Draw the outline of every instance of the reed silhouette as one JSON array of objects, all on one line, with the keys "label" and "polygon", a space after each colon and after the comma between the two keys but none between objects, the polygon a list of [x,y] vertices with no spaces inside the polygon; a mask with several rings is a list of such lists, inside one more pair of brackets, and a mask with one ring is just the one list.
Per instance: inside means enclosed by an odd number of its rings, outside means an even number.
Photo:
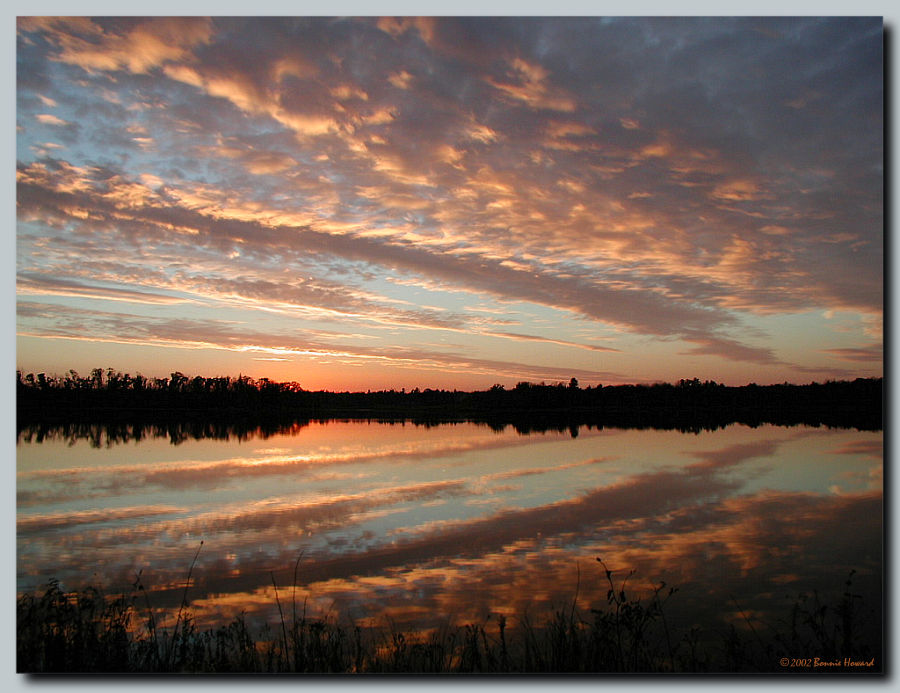
[{"label": "reed silhouette", "polygon": [[458,626],[439,625],[420,632],[400,632],[389,623],[365,629],[332,613],[324,618],[310,617],[292,592],[290,613],[286,615],[274,576],[276,627],[262,626],[255,633],[243,615],[215,628],[198,630],[188,609],[193,561],[185,579],[183,596],[173,625],[167,626],[157,616],[139,574],[130,593],[108,596],[93,587],[70,593],[53,579],[40,594],[22,594],[17,600],[17,672],[22,673],[417,673],[823,673],[837,669],[785,666],[800,653],[816,653],[822,660],[856,663],[839,667],[843,673],[883,673],[881,642],[865,639],[863,597],[853,592],[851,572],[837,601],[823,602],[818,595],[801,594],[774,628],[746,617],[750,630],[705,633],[696,625],[681,633],[668,627],[666,606],[679,590],[662,582],[645,595],[636,594],[627,584],[633,570],[620,578],[598,557],[603,574],[589,577],[607,582],[607,600],[584,612],[577,607],[577,590],[571,602],[543,614],[522,614]]}]

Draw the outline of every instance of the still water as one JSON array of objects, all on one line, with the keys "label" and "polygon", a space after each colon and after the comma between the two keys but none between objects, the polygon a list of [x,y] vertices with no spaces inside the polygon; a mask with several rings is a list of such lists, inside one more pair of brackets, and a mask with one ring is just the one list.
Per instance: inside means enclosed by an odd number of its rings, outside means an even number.
[{"label": "still water", "polygon": [[278,434],[171,442],[165,437],[92,445],[84,439],[20,437],[17,447],[17,590],[37,591],[52,577],[71,590],[94,584],[109,593],[130,592],[138,574],[155,609],[178,608],[189,567],[200,548],[187,597],[197,626],[215,626],[242,614],[250,621],[277,623],[276,585],[283,604],[302,603],[307,613],[358,625],[409,630],[539,615],[574,603],[585,611],[605,605],[608,586],[597,556],[627,584],[630,594],[647,594],[662,581],[679,589],[666,605],[670,627],[681,632],[696,625],[714,633],[728,628],[773,627],[802,593],[841,594],[849,571],[876,628],[880,628],[883,518],[882,433],[844,429],[736,425],[693,435],[667,430],[578,429],[529,434],[468,423],[427,426],[356,421],[328,421],[297,425]]}]

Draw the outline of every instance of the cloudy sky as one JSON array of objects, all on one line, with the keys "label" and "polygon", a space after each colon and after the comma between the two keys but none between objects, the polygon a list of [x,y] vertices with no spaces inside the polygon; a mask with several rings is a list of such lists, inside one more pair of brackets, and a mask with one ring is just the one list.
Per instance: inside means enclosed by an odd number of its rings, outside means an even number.
[{"label": "cloudy sky", "polygon": [[883,29],[881,19],[327,18],[24,18],[17,20],[17,366],[26,371],[58,373],[102,367],[133,373],[265,376],[315,389],[474,388],[576,378],[584,384],[712,379],[731,385],[882,375],[883,201]]}]

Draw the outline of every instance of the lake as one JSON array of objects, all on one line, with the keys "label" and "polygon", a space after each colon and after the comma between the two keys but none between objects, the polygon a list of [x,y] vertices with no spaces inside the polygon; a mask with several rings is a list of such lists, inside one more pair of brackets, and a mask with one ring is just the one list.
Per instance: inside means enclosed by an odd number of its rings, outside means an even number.
[{"label": "lake", "polygon": [[334,420],[296,424],[276,432],[211,437],[176,434],[109,441],[98,428],[93,441],[79,435],[20,435],[17,447],[17,587],[20,593],[39,590],[53,577],[70,590],[94,584],[109,593],[131,592],[138,576],[154,609],[176,611],[195,555],[187,597],[196,625],[210,628],[243,614],[250,622],[278,627],[280,606],[365,627],[402,631],[531,618],[574,606],[584,614],[606,605],[609,587],[600,557],[618,588],[626,578],[629,595],[649,597],[662,582],[679,589],[665,603],[667,626],[678,639],[695,626],[710,643],[725,637],[732,627],[742,634],[783,632],[799,599],[840,600],[850,571],[866,637],[880,650],[883,554],[883,436],[881,431],[740,425],[688,434],[672,430],[573,427],[559,431],[523,434],[512,427],[462,423],[432,425]]}]

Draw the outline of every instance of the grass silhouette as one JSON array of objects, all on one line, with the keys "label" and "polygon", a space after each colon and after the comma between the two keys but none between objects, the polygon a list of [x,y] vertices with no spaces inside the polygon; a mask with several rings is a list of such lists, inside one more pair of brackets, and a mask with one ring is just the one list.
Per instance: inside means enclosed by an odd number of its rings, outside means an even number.
[{"label": "grass silhouette", "polygon": [[577,607],[578,587],[571,603],[546,614],[491,618],[482,623],[438,627],[421,633],[398,631],[392,624],[364,629],[352,623],[341,624],[335,616],[308,618],[305,601],[300,611],[296,601],[296,578],[301,556],[295,565],[290,614],[286,616],[274,577],[277,633],[266,625],[253,632],[242,615],[217,628],[197,630],[190,612],[188,597],[197,550],[187,574],[182,601],[171,629],[155,621],[148,594],[137,575],[131,594],[108,596],[91,586],[79,592],[68,592],[52,579],[41,594],[24,594],[17,599],[17,671],[21,673],[321,673],[344,674],[423,673],[427,674],[624,673],[727,673],[824,671],[810,666],[787,667],[783,662],[812,652],[824,660],[863,663],[854,672],[881,673],[880,643],[862,640],[862,596],[852,592],[852,572],[845,582],[842,598],[835,604],[822,603],[817,594],[799,596],[777,628],[768,627],[765,633],[748,618],[749,635],[734,628],[712,639],[695,626],[680,634],[670,629],[665,616],[666,605],[679,590],[661,583],[643,597],[628,592],[627,584],[634,571],[617,581],[605,562],[597,557],[608,587],[606,601],[583,614]]}]

